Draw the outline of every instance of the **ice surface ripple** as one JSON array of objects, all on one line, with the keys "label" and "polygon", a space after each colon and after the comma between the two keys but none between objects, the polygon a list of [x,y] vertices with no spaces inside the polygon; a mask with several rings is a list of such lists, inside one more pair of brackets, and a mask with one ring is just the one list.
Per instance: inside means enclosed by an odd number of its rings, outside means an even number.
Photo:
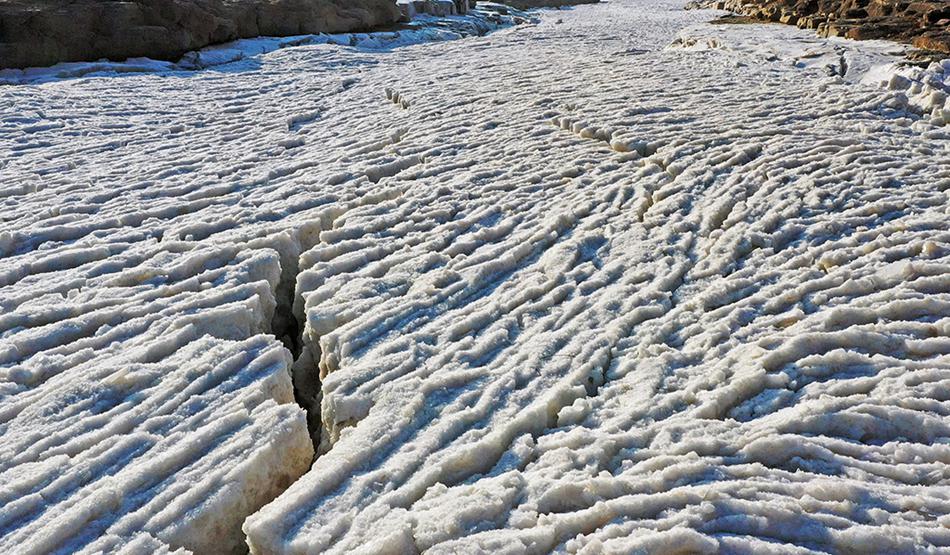
[{"label": "ice surface ripple", "polygon": [[[0,176],[0,388],[0,546],[29,552],[175,548],[204,552],[245,541],[258,553],[783,552],[912,552],[950,549],[948,469],[950,358],[950,133],[889,91],[792,59],[810,49],[859,66],[886,46],[816,39],[804,32],[757,27],[767,52],[730,47],[731,28],[702,50],[666,47],[710,12],[680,11],[680,2],[627,0],[544,14],[540,23],[476,38],[375,53],[317,44],[262,55],[259,68],[83,79],[3,89]],[[313,408],[319,456],[308,471],[311,442],[293,395]],[[302,352],[295,364],[274,335],[292,334],[300,321]]]}]

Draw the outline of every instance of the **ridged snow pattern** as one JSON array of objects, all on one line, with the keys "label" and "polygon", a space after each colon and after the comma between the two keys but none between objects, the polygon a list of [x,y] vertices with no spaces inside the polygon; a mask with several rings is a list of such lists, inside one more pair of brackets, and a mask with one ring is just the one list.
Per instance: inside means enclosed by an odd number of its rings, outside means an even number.
[{"label": "ridged snow pattern", "polygon": [[0,351],[2,387],[0,410],[0,551],[7,553],[94,553],[125,548],[131,553],[152,552],[162,546],[207,553],[240,552],[244,542],[240,529],[245,517],[272,499],[309,468],[313,452],[302,411],[295,405],[289,371],[290,355],[267,333],[276,304],[272,292],[280,273],[277,252],[169,242],[89,246],[63,245],[4,260]]},{"label": "ridged snow pattern", "polygon": [[[253,553],[828,552],[914,552],[950,548],[950,406],[950,134],[893,90],[863,83],[852,73],[886,57],[887,45],[823,40],[794,29],[716,27],[682,31],[712,14],[682,10],[680,1],[619,0],[541,15],[541,22],[481,37],[375,53],[325,44],[288,48],[199,73],[96,78],[0,89],[2,115],[0,307],[3,396],[0,400],[0,546],[30,546],[34,550],[186,548],[214,552],[206,534],[221,520],[223,542],[244,541],[232,524],[240,518]],[[289,357],[267,332],[288,333],[291,313],[302,321],[303,352],[294,367],[299,399],[318,403],[320,455],[308,472],[260,511],[253,512],[307,468],[302,412],[290,404]],[[832,69],[808,62],[822,55],[834,61]]]}]

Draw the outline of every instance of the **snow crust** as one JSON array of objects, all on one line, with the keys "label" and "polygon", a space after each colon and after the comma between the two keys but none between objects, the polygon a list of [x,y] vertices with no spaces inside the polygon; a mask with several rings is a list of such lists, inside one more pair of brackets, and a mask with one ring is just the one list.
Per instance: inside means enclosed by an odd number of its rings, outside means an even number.
[{"label": "snow crust", "polygon": [[933,62],[925,68],[892,63],[885,64],[874,68],[862,79],[863,82],[896,91],[891,105],[921,114],[923,121],[917,126],[941,126],[950,124],[950,58],[939,62]]},{"label": "snow crust", "polygon": [[181,548],[204,553],[242,552],[240,526],[246,516],[273,498],[309,468],[313,453],[303,412],[295,405],[288,352],[267,334],[276,304],[272,293],[281,272],[276,251],[211,247],[145,240],[139,244],[115,242],[85,247],[60,246],[46,255],[5,258],[2,295],[0,439],[0,551],[9,553],[142,552]]},{"label": "snow crust", "polygon": [[[823,40],[789,27],[699,25],[711,12],[683,11],[680,1],[622,0],[541,14],[539,23],[463,40],[373,50],[303,43],[197,72],[166,71],[73,79],[0,88],[0,500],[0,552],[237,551],[246,539],[253,553],[351,553],[912,552],[950,549],[948,490],[950,349],[950,130],[890,76],[904,74],[887,46]],[[938,90],[946,63],[905,77]],[[313,445],[296,399],[312,412],[319,456],[310,467]],[[283,346],[302,343],[296,362]]]}]

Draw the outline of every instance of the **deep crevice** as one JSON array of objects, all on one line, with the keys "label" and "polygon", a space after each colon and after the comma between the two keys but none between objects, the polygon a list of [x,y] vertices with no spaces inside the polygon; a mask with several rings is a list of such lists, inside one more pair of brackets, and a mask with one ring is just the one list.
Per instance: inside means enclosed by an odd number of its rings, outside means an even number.
[{"label": "deep crevice", "polygon": [[295,402],[305,411],[308,430],[316,454],[320,445],[322,424],[320,411],[321,387],[317,365],[312,355],[312,349],[306,345],[303,336],[306,325],[294,314],[294,304],[297,294],[297,280],[299,273],[299,256],[307,249],[303,248],[299,252],[294,254],[292,263],[282,264],[281,276],[275,291],[276,307],[271,327],[273,333],[291,354],[294,362],[291,368],[291,376]]}]

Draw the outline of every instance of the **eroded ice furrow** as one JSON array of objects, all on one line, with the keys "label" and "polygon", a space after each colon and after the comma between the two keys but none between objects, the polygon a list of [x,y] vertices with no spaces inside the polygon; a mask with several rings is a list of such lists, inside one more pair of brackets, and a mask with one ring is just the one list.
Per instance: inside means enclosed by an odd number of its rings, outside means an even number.
[{"label": "eroded ice furrow", "polygon": [[[62,259],[53,281],[48,272],[3,288],[3,295],[33,290],[35,300],[19,303],[4,321],[3,398],[0,407],[2,436],[3,550],[22,553],[70,552],[112,550],[146,541],[201,552],[240,552],[244,543],[239,530],[245,516],[273,498],[310,466],[312,452],[302,411],[294,404],[287,352],[267,336],[275,308],[274,292],[280,271],[275,251],[164,244],[107,262]],[[45,284],[68,281],[70,290],[39,295]]]},{"label": "eroded ice furrow", "polygon": [[[680,541],[694,549],[760,549],[783,542],[824,549],[880,544],[896,549],[945,543],[936,523],[915,525],[896,510],[899,532],[877,521],[810,516],[827,510],[815,496],[824,488],[873,491],[880,462],[855,466],[869,481],[826,470],[841,481],[822,482],[821,468],[804,466],[814,503],[800,503],[801,486],[764,486],[789,480],[783,457],[761,459],[770,436],[782,445],[802,444],[809,427],[777,431],[763,420],[747,431],[747,413],[778,411],[772,418],[786,423],[801,418],[822,430],[842,427],[784,412],[773,391],[789,380],[769,374],[780,359],[748,354],[800,331],[803,342],[820,340],[798,322],[808,311],[827,316],[809,299],[787,297],[790,282],[813,294],[894,262],[901,252],[945,264],[943,248],[946,170],[936,157],[907,166],[905,153],[918,147],[885,139],[882,145],[836,140],[836,128],[879,117],[862,97],[842,103],[839,90],[829,91],[834,108],[780,92],[788,84],[765,82],[761,97],[769,102],[725,131],[708,111],[677,115],[698,139],[677,137],[668,117],[649,131],[657,150],[644,161],[596,155],[566,171],[582,191],[587,173],[622,171],[652,197],[643,223],[629,218],[636,192],[609,191],[604,198],[630,195],[613,215],[601,205],[596,227],[604,236],[589,243],[606,272],[612,252],[622,251],[622,267],[642,269],[631,284],[611,286],[618,276],[583,275],[595,298],[603,298],[603,314],[575,288],[562,288],[563,299],[543,304],[549,326],[537,328],[520,315],[506,320],[504,284],[491,292],[497,303],[468,302],[456,309],[431,309],[463,275],[451,274],[453,255],[433,256],[437,242],[407,253],[401,239],[386,237],[387,250],[342,231],[349,243],[319,248],[319,262],[301,275],[315,278],[307,310],[308,328],[322,358],[324,423],[343,422],[331,450],[318,463],[339,471],[338,475],[307,475],[276,503],[248,521],[246,528],[259,549],[275,549],[282,526],[295,526],[288,550],[391,550],[471,551],[523,546],[530,551],[588,548],[596,553],[610,536],[616,549],[659,549]],[[916,221],[920,212],[940,215],[937,221],[923,216],[920,233],[902,239],[909,244],[847,269],[846,259],[877,250],[874,241],[894,232],[893,220]],[[900,324],[869,336],[853,321],[846,336],[828,339],[818,351],[856,349],[906,331]],[[800,376],[786,397],[833,422],[841,408],[825,413],[819,400],[828,392]],[[887,364],[940,366],[944,340],[913,347],[930,355],[915,363],[886,340],[870,356],[898,352]],[[533,190],[537,206],[521,207],[518,218],[527,223],[555,220],[563,210],[545,205],[545,190]],[[515,226],[507,237],[485,232],[477,247],[498,256],[524,244]],[[890,500],[910,499],[921,485],[935,485],[918,472],[897,485],[880,485]],[[865,376],[845,369],[829,384],[842,393],[869,388]],[[751,480],[696,488],[665,484],[709,481],[718,471]],[[545,338],[543,328],[584,330],[579,339]],[[467,330],[482,356],[459,357],[470,345],[450,346]],[[764,510],[761,521],[738,528],[730,514],[751,515]],[[505,280],[522,285],[533,283],[529,264]],[[909,318],[940,321],[942,312],[927,312],[919,304]],[[410,288],[419,281],[441,285],[414,299]],[[778,497],[788,513],[758,508]],[[596,132],[571,124],[580,139],[598,139]],[[829,523],[847,532],[823,535],[815,530]],[[868,176],[869,169],[894,170],[885,180]],[[544,246],[555,260],[571,260],[564,251]],[[869,408],[879,402],[858,397],[850,406]],[[625,326],[609,327],[618,314],[631,315]],[[742,504],[750,485],[764,494]],[[637,399],[651,409],[630,417]],[[880,437],[859,435],[846,438],[875,444]],[[387,324],[387,304],[403,311]],[[871,445],[861,455],[887,459]],[[586,382],[590,379],[603,389],[590,396]],[[939,495],[930,501],[932,514],[940,514]],[[885,427],[885,437],[899,438],[903,432]],[[540,390],[522,384],[526,380],[544,383]],[[759,310],[767,324],[748,319]],[[754,464],[776,467],[762,475]],[[619,122],[627,131],[641,122]],[[506,203],[488,193],[492,206]],[[525,366],[540,374],[526,379]],[[338,266],[341,251],[351,262]],[[532,362],[531,351],[548,355]],[[923,169],[929,178],[909,177]],[[875,307],[873,295],[859,297]]]},{"label": "eroded ice furrow", "polygon": [[628,0],[542,14],[540,23],[463,41],[374,52],[320,44],[287,48],[216,70],[75,80],[3,89],[0,164],[0,453],[0,546],[31,552],[239,551],[246,540],[254,553],[711,552],[933,551],[950,548],[947,496],[950,276],[950,137],[931,101],[944,66],[880,83],[859,73],[890,58],[889,45],[820,40],[793,29],[694,26],[710,13],[681,10],[681,3]]}]

